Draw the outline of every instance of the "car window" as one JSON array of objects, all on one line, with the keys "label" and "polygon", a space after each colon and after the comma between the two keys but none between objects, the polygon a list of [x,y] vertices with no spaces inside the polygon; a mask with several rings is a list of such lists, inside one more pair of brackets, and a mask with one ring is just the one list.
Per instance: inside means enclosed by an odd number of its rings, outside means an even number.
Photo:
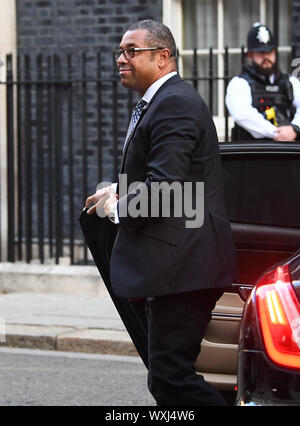
[{"label": "car window", "polygon": [[285,227],[293,227],[300,228],[300,159],[296,155],[270,154],[250,154],[242,156],[223,156],[222,160],[225,180],[226,202],[230,220],[233,222],[265,225]]}]

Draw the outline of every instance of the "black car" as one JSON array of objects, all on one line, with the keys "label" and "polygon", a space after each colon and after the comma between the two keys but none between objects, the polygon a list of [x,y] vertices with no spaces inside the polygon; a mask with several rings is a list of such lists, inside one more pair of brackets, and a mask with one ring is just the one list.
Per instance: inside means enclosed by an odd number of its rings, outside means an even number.
[{"label": "black car", "polygon": [[[238,405],[254,401],[244,395],[251,395],[250,383],[247,379],[248,374],[256,374],[255,357],[251,358],[253,363],[252,368],[244,367],[248,348],[243,346],[247,340],[242,333],[248,328],[244,320],[241,335],[240,366],[238,371],[238,353],[241,323],[243,318],[244,305],[260,276],[272,266],[283,262],[297,251],[300,245],[300,145],[296,143],[251,142],[238,143],[221,143],[220,147],[225,183],[226,200],[237,252],[239,282],[233,284],[218,302],[202,343],[202,348],[195,365],[196,370],[205,376],[207,381],[226,394],[236,397],[236,391],[238,382]],[[145,311],[143,301],[129,301],[116,297],[111,290],[109,275],[110,256],[117,230],[116,226],[107,219],[101,219],[97,216],[88,216],[84,211],[80,219],[82,228],[95,261],[118,311],[146,367],[148,363],[147,354],[147,328]],[[244,318],[247,318],[251,303],[247,302]],[[277,372],[279,366],[270,362],[270,368]],[[283,382],[281,390],[277,385],[278,392],[282,392],[287,382]],[[259,327],[256,332],[253,327],[253,334],[261,336]],[[253,304],[252,315],[256,315],[256,304]],[[265,353],[264,343],[261,339],[261,351]]]},{"label": "black car", "polygon": [[[300,253],[290,257],[300,246],[300,146],[294,143],[253,143],[221,145],[227,199],[227,204],[236,244],[240,276],[238,290],[243,299],[247,301],[247,293],[253,288],[244,309],[240,331],[238,358],[238,392],[236,405],[245,405],[300,404],[300,308],[299,299]],[[283,321],[283,317],[286,322],[278,325],[276,321]]]},{"label": "black car", "polygon": [[293,257],[270,269],[259,279],[246,304],[241,326],[241,336],[239,348],[238,391],[237,405],[300,405],[300,249]]}]

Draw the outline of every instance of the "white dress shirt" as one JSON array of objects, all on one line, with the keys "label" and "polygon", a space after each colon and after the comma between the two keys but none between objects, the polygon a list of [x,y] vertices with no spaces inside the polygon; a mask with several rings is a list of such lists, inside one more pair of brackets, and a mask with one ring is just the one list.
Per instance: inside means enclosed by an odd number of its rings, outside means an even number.
[{"label": "white dress shirt", "polygon": [[[252,98],[251,89],[249,83],[243,78],[236,76],[230,82],[227,89],[226,100],[226,104],[230,114],[238,125],[244,128],[256,139],[263,138],[273,139],[275,135],[276,126],[266,119],[263,116],[257,109],[252,106]],[[295,77],[291,76],[289,79],[293,87],[294,97],[293,104],[296,109],[296,113],[291,123],[300,127],[300,81]],[[270,76],[270,83],[274,82],[274,76]]]},{"label": "white dress shirt", "polygon": [[[159,79],[154,82],[146,91],[142,98],[145,102],[149,103],[152,99],[153,97],[159,89],[166,81],[178,73],[175,71],[165,75]],[[120,223],[117,210],[117,204],[116,202],[115,209],[115,224],[119,224]],[[113,184],[112,186],[115,192],[116,192],[117,184]]]},{"label": "white dress shirt", "polygon": [[166,81],[178,73],[175,71],[170,73],[169,73],[157,80],[147,89],[142,99],[146,102],[149,103],[152,99],[153,97],[159,89]]}]

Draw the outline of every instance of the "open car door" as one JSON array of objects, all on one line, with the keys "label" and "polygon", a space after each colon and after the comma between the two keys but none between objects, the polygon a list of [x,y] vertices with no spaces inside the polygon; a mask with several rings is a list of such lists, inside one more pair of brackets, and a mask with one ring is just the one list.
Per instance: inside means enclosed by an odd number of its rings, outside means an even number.
[{"label": "open car door", "polygon": [[[233,284],[218,302],[202,343],[202,348],[195,365],[196,371],[204,375],[205,379],[220,390],[233,390],[237,381],[237,357],[239,338],[239,329],[245,301],[258,278],[265,270],[294,253],[300,246],[300,145],[295,143],[248,142],[219,144],[224,174],[227,207],[237,251],[239,282]],[[109,275],[110,256],[118,228],[106,218],[101,220],[97,215],[89,216],[84,210],[80,218],[81,226],[92,255],[109,293],[130,336],[146,367],[148,363],[147,356],[148,349],[147,328],[144,301],[131,302],[113,295]]]},{"label": "open car door", "polygon": [[220,149],[225,185],[226,202],[237,253],[238,273],[239,281],[226,291],[223,296],[218,302],[202,343],[202,348],[196,363],[196,369],[203,374],[208,381],[221,390],[233,390],[236,384],[238,347],[240,322],[242,318],[244,304],[258,278],[268,269],[279,262],[290,257],[300,246],[300,145],[294,142],[275,143],[252,141],[241,143],[220,143]]}]

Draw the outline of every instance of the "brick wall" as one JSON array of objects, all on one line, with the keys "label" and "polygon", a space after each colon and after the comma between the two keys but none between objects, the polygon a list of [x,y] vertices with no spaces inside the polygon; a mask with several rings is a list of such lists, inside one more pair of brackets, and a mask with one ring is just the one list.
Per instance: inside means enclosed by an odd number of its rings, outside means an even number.
[{"label": "brick wall", "polygon": [[295,47],[295,57],[300,57],[300,0],[292,0],[292,43]]},{"label": "brick wall", "polygon": [[111,51],[115,45],[119,43],[121,35],[125,32],[129,25],[143,19],[153,18],[161,21],[162,15],[162,0],[17,0],[18,48],[20,53],[78,53],[81,49],[92,53],[97,47],[101,47],[101,51],[105,54],[103,65],[105,71],[110,71],[111,63]]}]

